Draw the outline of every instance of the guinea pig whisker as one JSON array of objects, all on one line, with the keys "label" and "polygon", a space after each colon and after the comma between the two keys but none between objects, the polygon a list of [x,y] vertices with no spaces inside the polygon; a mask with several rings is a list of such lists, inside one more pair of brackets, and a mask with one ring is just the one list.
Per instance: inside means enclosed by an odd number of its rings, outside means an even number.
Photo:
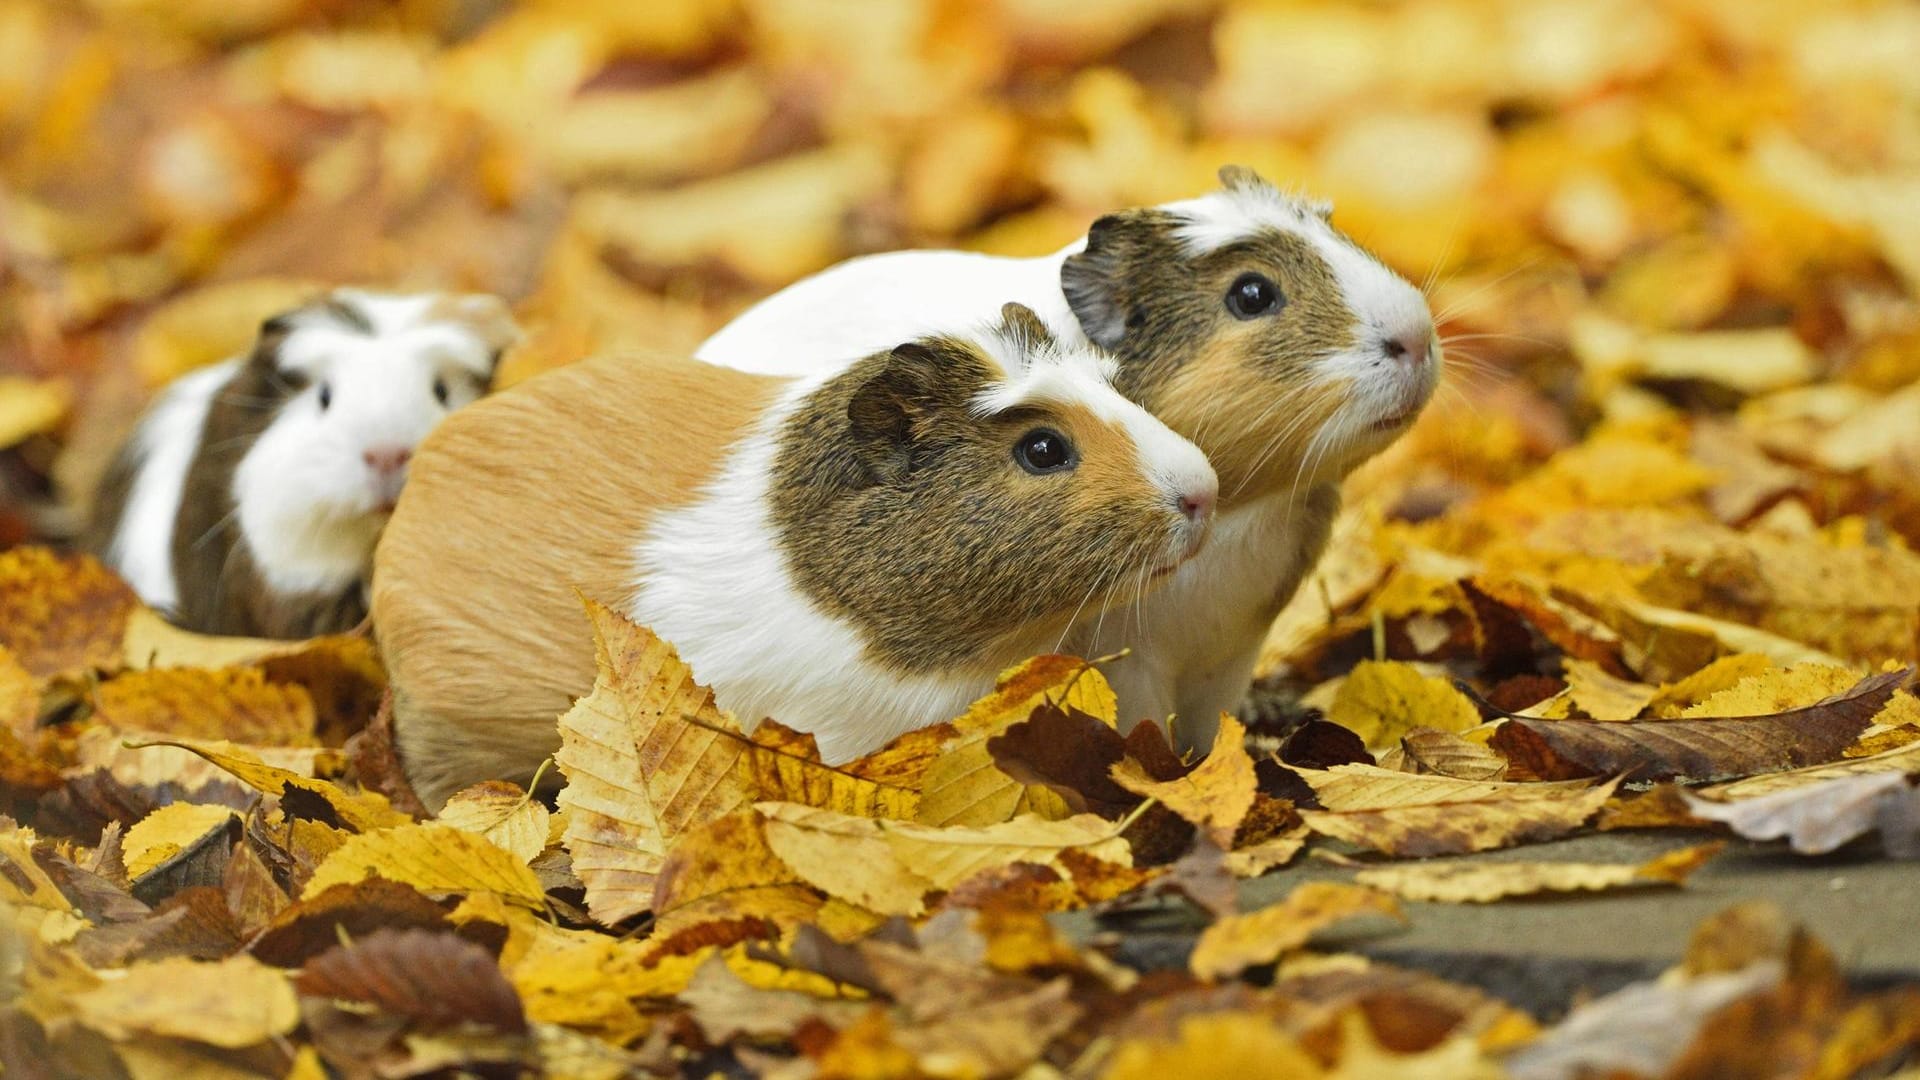
[{"label": "guinea pig whisker", "polygon": [[[196,549],[201,547],[209,540],[237,518],[240,511],[237,505],[217,520],[199,537],[194,540],[191,546]],[[231,560],[234,554],[230,553],[227,559]]]},{"label": "guinea pig whisker", "polygon": [[1259,476],[1269,459],[1318,416],[1319,406],[1328,393],[1323,387],[1317,391],[1303,403],[1295,402],[1304,405],[1288,422],[1280,427],[1263,446],[1253,463],[1235,486],[1229,496],[1237,496],[1254,477]]},{"label": "guinea pig whisker", "polygon": [[1481,283],[1466,294],[1453,298],[1434,315],[1433,321],[1436,326],[1442,325],[1487,292],[1503,284],[1511,278],[1540,264],[1542,257],[1536,256],[1521,261],[1502,274]]},{"label": "guinea pig whisker", "polygon": [[1465,199],[1458,201],[1447,231],[1447,238],[1440,254],[1433,262],[1419,287],[1423,296],[1430,295],[1438,277],[1452,255],[1461,232],[1461,225],[1467,206]]}]

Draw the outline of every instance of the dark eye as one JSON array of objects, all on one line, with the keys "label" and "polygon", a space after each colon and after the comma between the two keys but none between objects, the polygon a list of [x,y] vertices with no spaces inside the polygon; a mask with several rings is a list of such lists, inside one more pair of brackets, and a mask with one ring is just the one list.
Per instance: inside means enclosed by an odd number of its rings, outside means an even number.
[{"label": "dark eye", "polygon": [[1255,318],[1278,309],[1284,302],[1278,287],[1266,277],[1256,273],[1246,273],[1238,277],[1229,288],[1226,298],[1226,306],[1235,317],[1243,320]]},{"label": "dark eye", "polygon": [[1072,447],[1066,437],[1054,430],[1041,428],[1029,432],[1022,436],[1015,448],[1015,459],[1026,471],[1038,475],[1058,472],[1071,468],[1074,463]]},{"label": "dark eye", "polygon": [[330,384],[324,382],[319,385],[317,393],[319,407],[322,412],[326,411],[330,406],[332,398]]},{"label": "dark eye", "polygon": [[435,378],[432,387],[432,392],[437,402],[444,406],[448,403],[449,389],[446,382],[443,378]]}]

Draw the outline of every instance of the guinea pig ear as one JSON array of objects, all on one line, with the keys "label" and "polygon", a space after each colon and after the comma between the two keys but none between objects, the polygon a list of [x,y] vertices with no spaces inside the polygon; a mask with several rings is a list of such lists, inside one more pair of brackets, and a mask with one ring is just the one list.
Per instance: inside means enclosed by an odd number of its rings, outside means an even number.
[{"label": "guinea pig ear", "polygon": [[1262,189],[1273,190],[1274,186],[1250,167],[1230,164],[1221,167],[1218,171],[1218,177],[1223,186],[1229,190],[1240,191]]},{"label": "guinea pig ear", "polygon": [[300,310],[280,312],[264,320],[260,325],[249,359],[251,363],[262,366],[270,370],[277,368],[281,346],[297,327]]},{"label": "guinea pig ear", "polygon": [[1116,349],[1127,332],[1124,300],[1120,285],[1128,269],[1129,255],[1151,241],[1152,224],[1134,212],[1125,211],[1100,217],[1089,229],[1085,249],[1066,258],[1061,271],[1061,287],[1070,307],[1090,341],[1106,349]]},{"label": "guinea pig ear", "polygon": [[869,470],[882,479],[896,479],[910,468],[918,422],[938,408],[942,366],[938,357],[931,348],[918,342],[899,345],[888,354],[885,365],[854,392],[847,405],[850,432],[856,453]]},{"label": "guinea pig ear", "polygon": [[1028,353],[1054,346],[1055,340],[1051,330],[1041,318],[1031,309],[1022,304],[1009,302],[1002,307],[999,334],[1022,353]]}]

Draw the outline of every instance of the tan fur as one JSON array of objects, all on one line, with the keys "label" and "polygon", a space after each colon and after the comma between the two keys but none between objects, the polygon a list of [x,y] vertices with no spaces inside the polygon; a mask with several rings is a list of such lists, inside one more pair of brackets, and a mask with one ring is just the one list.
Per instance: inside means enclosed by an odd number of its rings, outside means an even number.
[{"label": "tan fur", "polygon": [[1248,341],[1229,336],[1215,340],[1170,376],[1155,405],[1156,415],[1168,426],[1206,448],[1219,478],[1222,502],[1261,496],[1296,482],[1308,445],[1345,399],[1344,385],[1310,385],[1303,377],[1294,388],[1277,392],[1274,378],[1247,361]]},{"label": "tan fur", "polygon": [[1080,478],[1072,487],[1067,501],[1072,510],[1068,518],[1084,520],[1093,512],[1117,503],[1134,506],[1148,513],[1167,498],[1147,479],[1136,447],[1121,431],[1104,422],[1083,406],[1055,406],[1063,431],[1077,445],[1081,457]]},{"label": "tan fur", "polygon": [[[624,610],[632,601],[634,545],[656,514],[691,502],[773,398],[782,381],[679,359],[596,358],[547,373],[453,414],[421,445],[402,498],[376,553],[372,603],[375,628],[393,678],[401,752],[411,773],[431,778],[436,758],[469,752],[477,743],[524,748],[553,744],[555,719],[594,682],[591,641],[580,593]],[[645,418],[697,417],[698,436]],[[456,672],[499,671],[503,677],[472,683]]]}]

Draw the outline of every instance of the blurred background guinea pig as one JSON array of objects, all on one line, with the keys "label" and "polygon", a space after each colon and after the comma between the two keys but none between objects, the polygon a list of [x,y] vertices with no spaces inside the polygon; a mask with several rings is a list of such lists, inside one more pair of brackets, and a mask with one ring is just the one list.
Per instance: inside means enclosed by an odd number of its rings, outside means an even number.
[{"label": "blurred background guinea pig", "polygon": [[144,601],[180,625],[199,632],[274,637],[302,637],[351,629],[366,615],[365,581],[375,542],[402,489],[414,448],[447,414],[485,394],[502,352],[519,334],[503,301],[484,295],[402,294],[342,288],[264,321],[249,353],[180,377],[157,396],[121,449],[96,495],[86,545],[124,576]]}]

